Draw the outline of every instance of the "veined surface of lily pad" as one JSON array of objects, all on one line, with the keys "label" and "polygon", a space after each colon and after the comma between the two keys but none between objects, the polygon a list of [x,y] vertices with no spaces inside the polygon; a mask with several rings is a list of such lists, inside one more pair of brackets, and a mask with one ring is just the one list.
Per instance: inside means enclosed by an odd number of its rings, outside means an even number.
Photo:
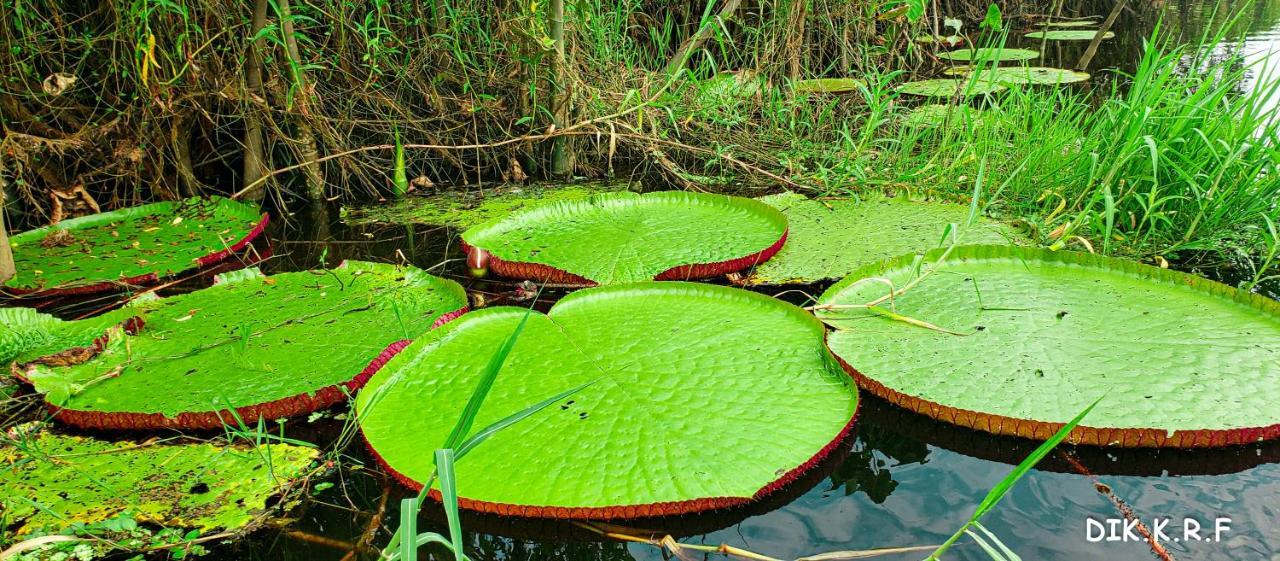
[{"label": "veined surface of lily pad", "polygon": [[44,432],[34,435],[26,434],[15,440],[0,440],[0,503],[6,520],[18,538],[33,532],[58,533],[76,524],[90,525],[126,515],[137,521],[198,530],[203,533],[219,530],[235,531],[243,528],[268,511],[268,499],[302,477],[319,454],[314,448],[274,443],[257,447],[216,445],[204,443],[116,442]]},{"label": "veined surface of lily pad", "polygon": [[768,260],[785,243],[787,228],[785,216],[772,207],[748,198],[674,191],[640,194],[628,193],[600,194],[584,200],[557,203],[528,209],[466,230],[462,237],[472,268],[487,268],[502,276],[579,284],[613,284],[657,279],[664,280],[703,278],[736,271]]},{"label": "veined surface of lily pad", "polygon": [[[842,278],[862,266],[914,251],[922,252],[938,247],[951,224],[965,225],[970,211],[966,206],[948,203],[912,201],[875,195],[866,196],[862,200],[844,199],[811,200],[799,194],[787,192],[758,199],[780,209],[787,217],[791,228],[787,244],[772,260],[756,267],[746,281],[748,285],[804,284]],[[997,244],[1023,241],[1012,228],[982,217],[975,226],[961,228],[961,243]]]},{"label": "veined surface of lily pad", "polygon": [[[1031,32],[1026,34],[1025,37],[1033,39],[1060,40],[1065,41],[1092,41],[1097,33],[1097,30],[1056,29],[1057,30],[1048,30]],[[1116,36],[1114,32],[1108,31],[1103,34],[1103,39],[1110,39]]]},{"label": "veined surface of lily pad", "polygon": [[1006,90],[1005,86],[997,83],[974,81],[958,79],[929,79],[904,83],[898,87],[898,92],[905,95],[912,95],[926,97],[950,97],[958,95],[965,97],[998,93]]},{"label": "veined surface of lily pad", "polygon": [[957,127],[967,127],[992,117],[988,111],[965,105],[925,104],[913,109],[905,116],[904,120],[908,125],[918,127],[940,127],[946,124]]},{"label": "veined surface of lily pad", "polygon": [[566,185],[536,185],[513,187],[472,188],[466,191],[443,191],[423,196],[409,196],[397,201],[369,206],[343,209],[343,221],[349,224],[406,224],[410,223],[440,225],[468,228],[495,218],[504,216],[527,207],[559,202],[585,199],[596,193],[625,190],[626,183],[598,183]]},{"label": "veined surface of lily pad", "polygon": [[[1064,69],[1045,67],[1025,67],[1009,66],[982,70],[976,74],[976,79],[981,82],[993,81],[1003,84],[1036,85],[1057,85],[1082,82],[1090,79],[1089,73]],[[966,71],[963,75],[973,76],[972,71]]]},{"label": "veined surface of lily pad", "polygon": [[155,203],[81,217],[15,235],[11,238],[17,275],[3,284],[3,291],[19,294],[62,294],[107,291],[117,286],[146,285],[191,269],[215,264],[247,246],[265,227],[269,216],[252,206],[219,197],[207,199],[194,198],[183,201]]},{"label": "veined surface of lily pad", "polygon": [[333,405],[360,388],[379,367],[412,338],[463,312],[467,303],[461,286],[413,268],[349,261],[335,270],[287,273],[264,278],[253,269],[219,277],[220,283],[207,289],[147,303],[142,327],[133,337],[113,330],[94,357],[78,364],[62,365],[37,361],[26,365],[21,376],[33,384],[63,422],[90,428],[214,428],[236,423],[231,408],[247,423],[304,413]]},{"label": "veined surface of lily pad", "polygon": [[1085,19],[1083,20],[1070,20],[1046,22],[1041,24],[1041,27],[1048,28],[1097,28],[1099,24],[1098,20]]},{"label": "veined surface of lily pad", "polygon": [[[999,434],[1045,439],[1096,400],[1104,398],[1067,440],[1077,444],[1131,447],[1209,447],[1242,444],[1280,437],[1280,412],[1274,405],[1280,395],[1280,303],[1195,276],[1102,256],[1012,247],[960,246],[939,264],[942,249],[926,255],[919,270],[912,255],[860,269],[824,293],[819,305],[856,306],[879,301],[879,312],[862,307],[819,309],[819,316],[838,329],[827,336],[830,349],[846,364],[864,389],[910,410],[951,423]],[[888,302],[888,285],[870,278],[890,280],[901,292]],[[922,271],[922,279],[909,286],[916,270]],[[930,323],[934,329],[901,318]]]},{"label": "veined surface of lily pad", "polygon": [[1031,49],[1009,48],[977,48],[975,49],[960,49],[936,54],[938,58],[945,60],[966,62],[979,60],[986,61],[1023,61],[1040,57],[1040,52]]},{"label": "veined surface of lily pad", "polygon": [[800,80],[793,83],[793,87],[797,92],[806,93],[851,93],[866,87],[865,81],[854,78],[821,78],[815,79]]},{"label": "veined surface of lily pad", "polygon": [[442,446],[490,358],[527,315],[527,321],[475,421],[477,430],[534,404],[588,383],[580,391],[493,435],[456,464],[463,508],[507,515],[566,518],[624,518],[683,513],[734,506],[764,497],[796,478],[836,448],[850,430],[858,403],[856,389],[822,345],[823,325],[801,309],[763,295],[729,287],[683,282],[647,282],[585,289],[564,297],[546,315],[517,308],[490,308],[471,313],[421,338],[391,361],[356,399],[357,420],[371,449],[400,482],[419,489],[434,467],[431,455],[421,451]]},{"label": "veined surface of lily pad", "polygon": [[133,329],[134,326],[122,325],[135,314],[128,309],[117,310],[89,319],[68,321],[27,308],[0,308],[0,365],[6,369],[11,362],[23,363],[80,348],[86,353],[110,328],[118,326]]}]

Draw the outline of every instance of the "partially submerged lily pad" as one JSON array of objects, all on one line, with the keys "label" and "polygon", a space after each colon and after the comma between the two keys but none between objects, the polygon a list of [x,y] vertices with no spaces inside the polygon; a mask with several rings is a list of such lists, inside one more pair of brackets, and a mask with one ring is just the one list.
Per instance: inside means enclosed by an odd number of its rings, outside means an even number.
[{"label": "partially submerged lily pad", "polygon": [[[977,430],[1044,440],[1100,397],[1104,399],[1068,438],[1069,442],[1101,446],[1194,448],[1236,445],[1280,437],[1280,413],[1274,405],[1280,397],[1280,303],[1195,276],[1097,255],[1011,247],[961,246],[941,261],[943,250],[930,251],[920,263],[913,254],[860,269],[822,295],[817,314],[838,329],[827,336],[830,349],[843,360],[864,389],[912,411]],[[889,302],[889,282],[900,292]]]},{"label": "partially submerged lily pad", "polygon": [[565,518],[627,518],[692,512],[740,505],[777,491],[834,450],[850,430],[858,402],[855,389],[822,345],[823,325],[800,308],[760,294],[710,284],[648,282],[580,290],[561,299],[547,314],[504,306],[472,312],[413,343],[377,374],[355,404],[363,436],[382,463],[402,483],[419,489],[433,469],[432,456],[422,452],[444,443],[495,350],[528,318],[474,423],[479,429],[557,394],[588,384],[579,391],[492,435],[456,465],[461,507],[507,515]]},{"label": "partially submerged lily pad", "polygon": [[542,185],[475,188],[464,191],[443,191],[423,196],[409,196],[397,201],[362,207],[343,209],[343,221],[349,224],[405,224],[410,223],[440,225],[468,228],[492,219],[510,214],[527,207],[563,201],[581,200],[597,193],[624,190],[626,183],[606,183],[605,182],[567,185]]},{"label": "partially submerged lily pad", "polygon": [[90,319],[67,321],[27,308],[0,308],[0,366],[6,370],[11,362],[26,363],[36,359],[67,352],[95,352],[90,350],[106,333],[110,328],[118,326],[129,329],[138,327],[123,324],[135,314],[129,310],[116,310]]},{"label": "partially submerged lily pad", "polygon": [[940,127],[946,125],[958,127],[968,127],[990,118],[991,114],[985,110],[966,105],[926,104],[913,109],[905,116],[904,121],[907,125],[915,127]]},{"label": "partially submerged lily pad", "polygon": [[[1088,30],[1060,29],[1058,30],[1046,30],[1027,33],[1025,37],[1033,39],[1039,39],[1069,41],[1090,41],[1094,39],[1098,30]],[[1108,31],[1103,34],[1102,39],[1110,39],[1116,36],[1114,32]]]},{"label": "partially submerged lily pad", "polygon": [[16,294],[38,293],[44,295],[108,291],[119,286],[147,285],[192,269],[216,264],[244,248],[264,229],[269,217],[253,206],[219,197],[155,203],[81,217],[15,235],[11,239],[17,272],[0,290]]},{"label": "partially submerged lily pad", "polygon": [[[861,200],[843,199],[812,200],[795,193],[784,193],[759,199],[781,210],[787,217],[791,229],[786,246],[772,260],[756,267],[746,281],[748,285],[806,284],[844,277],[861,266],[913,251],[927,251],[941,244],[950,224],[963,225],[968,221],[969,207],[950,203],[909,201],[904,198],[868,196]],[[1023,240],[1012,228],[982,217],[975,226],[959,228],[961,243],[997,244]]]},{"label": "partially submerged lily pad", "polygon": [[922,44],[936,44],[945,48],[954,48],[962,45],[966,41],[964,37],[960,35],[936,36],[926,34],[915,37],[914,42]]},{"label": "partially submerged lily pad", "polygon": [[1049,28],[1097,28],[1099,24],[1098,20],[1090,19],[1083,19],[1081,20],[1062,20],[1042,23],[1040,27]]},{"label": "partially submerged lily pad", "polygon": [[[986,69],[977,74],[976,79],[981,82],[992,81],[1003,84],[1036,85],[1057,85],[1082,82],[1090,79],[1090,73],[1057,68],[1045,67],[1025,67],[1011,66]],[[972,76],[971,71],[966,71],[964,75]]]},{"label": "partially submerged lily pad", "polygon": [[820,78],[816,79],[799,80],[793,83],[793,87],[797,92],[806,93],[827,93],[836,94],[857,92],[859,89],[867,87],[864,80],[853,78]]},{"label": "partially submerged lily pad", "polygon": [[189,442],[178,443],[121,441],[111,442],[84,437],[59,435],[46,430],[32,435],[24,425],[0,440],[0,512],[17,539],[34,532],[59,533],[77,525],[94,525],[121,517],[168,527],[192,529],[202,533],[242,530],[267,513],[271,497],[299,481],[319,455],[315,448],[273,443],[253,447],[245,445],[231,446]]},{"label": "partially submerged lily pad", "polygon": [[1039,52],[1031,49],[1011,48],[976,48],[974,49],[961,49],[937,54],[938,58],[945,60],[966,62],[971,61],[1021,61],[1033,59],[1040,56]]},{"label": "partially submerged lily pad", "polygon": [[787,229],[786,218],[774,208],[751,199],[709,194],[668,191],[639,195],[632,193],[600,194],[584,200],[557,203],[530,208],[467,230],[462,236],[471,269],[481,272],[487,268],[502,276],[578,284],[612,284],[654,279],[663,280],[703,278],[735,271],[766,261],[785,243]]},{"label": "partially submerged lily pad", "polygon": [[912,95],[926,97],[948,97],[957,96],[966,97],[998,93],[1006,90],[1005,86],[996,83],[966,80],[962,79],[930,79],[903,83],[898,88],[898,92],[905,95]]},{"label": "partially submerged lily pad", "polygon": [[467,297],[459,285],[413,268],[349,261],[335,270],[288,273],[266,277],[249,270],[219,277],[219,283],[210,288],[148,303],[141,315],[143,326],[133,337],[114,329],[97,347],[93,358],[77,363],[35,361],[24,366],[21,375],[43,393],[58,420],[78,426],[103,429],[210,428],[247,423],[305,413],[333,405],[359,389],[386,360],[420,333],[463,312]]}]

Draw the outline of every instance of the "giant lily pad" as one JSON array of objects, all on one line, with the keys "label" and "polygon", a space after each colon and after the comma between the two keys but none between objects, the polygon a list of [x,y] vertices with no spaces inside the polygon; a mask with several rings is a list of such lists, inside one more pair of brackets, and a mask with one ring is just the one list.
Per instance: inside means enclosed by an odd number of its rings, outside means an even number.
[{"label": "giant lily pad", "polygon": [[856,92],[861,88],[866,88],[866,82],[862,80],[854,78],[822,78],[818,79],[797,80],[793,85],[795,91],[803,93],[829,93],[836,94]]},{"label": "giant lily pad", "polygon": [[67,321],[27,308],[0,308],[0,366],[6,366],[12,362],[25,363],[63,353],[71,355],[96,352],[93,347],[100,343],[109,328],[119,326],[128,330],[135,330],[140,324],[126,323],[135,315],[131,307],[83,320]]},{"label": "giant lily pad", "polygon": [[958,96],[966,97],[999,93],[1005,90],[1005,86],[996,83],[956,79],[930,79],[903,83],[898,88],[898,92],[902,94],[926,97],[949,97]]},{"label": "giant lily pad", "polygon": [[195,529],[201,532],[241,529],[268,511],[269,499],[304,475],[318,454],[314,448],[274,443],[256,447],[216,445],[207,443],[111,442],[76,436],[65,436],[45,431],[0,441],[0,511],[17,538],[34,532],[59,533],[75,525],[94,525],[122,517],[163,526]]},{"label": "giant lily pad", "polygon": [[[1082,82],[1090,79],[1090,73],[1047,67],[1018,67],[1014,66],[986,69],[977,74],[977,80],[982,82],[993,81],[1003,84],[1038,85],[1055,85]],[[974,76],[971,70],[965,69],[961,75],[968,76]]]},{"label": "giant lily pad", "polygon": [[178,202],[162,202],[81,217],[16,235],[11,238],[17,270],[17,275],[3,284],[3,291],[19,294],[38,293],[44,295],[107,291],[117,286],[147,285],[185,271],[218,263],[246,246],[264,229],[269,217],[252,206],[218,197],[207,199],[194,198]]},{"label": "giant lily pad", "polygon": [[596,193],[623,190],[627,185],[623,183],[587,183],[561,186],[540,185],[476,188],[465,191],[442,191],[422,196],[411,196],[392,202],[360,207],[343,209],[343,221],[350,224],[402,224],[411,223],[441,225],[468,228],[527,207],[536,206],[562,201],[582,200]]},{"label": "giant lily pad", "polygon": [[[951,423],[999,434],[1045,439],[1098,398],[1104,399],[1068,438],[1070,442],[1104,446],[1141,447],[1205,447],[1233,445],[1280,437],[1280,413],[1274,405],[1280,397],[1280,303],[1191,275],[1100,256],[1012,247],[960,246],[939,262],[945,250],[934,250],[920,263],[911,255],[858,270],[820,297],[819,315],[838,329],[828,336],[829,347],[845,363],[864,389],[913,411]],[[890,301],[888,282],[900,291]],[[876,308],[858,307],[879,302]]]},{"label": "giant lily pad", "polygon": [[1083,19],[1079,20],[1062,20],[1042,23],[1040,27],[1049,28],[1092,28],[1096,29],[1099,25],[1099,21],[1092,19]]},{"label": "giant lily pad", "polygon": [[[1097,34],[1097,30],[1059,29],[1030,32],[1025,35],[1027,38],[1036,39],[1056,40],[1067,41],[1090,41],[1094,39]],[[1116,36],[1114,32],[1108,31],[1103,34],[1102,39],[1110,39]]]},{"label": "giant lily pad", "polygon": [[931,249],[943,242],[950,225],[956,225],[963,243],[996,244],[1022,240],[1013,229],[983,217],[974,226],[960,227],[968,223],[969,209],[963,205],[935,202],[916,202],[905,199],[870,195],[861,200],[843,199],[816,201],[792,192],[760,198],[765,202],[780,209],[787,217],[791,229],[786,246],[771,260],[756,267],[746,281],[749,285],[767,285],[797,283],[810,283],[842,278],[862,266],[906,253]]},{"label": "giant lily pad", "polygon": [[359,424],[369,445],[387,469],[407,486],[420,488],[433,469],[432,456],[423,452],[443,445],[492,355],[528,315],[528,319],[475,421],[477,429],[566,391],[588,384],[580,391],[491,436],[456,464],[463,508],[510,515],[568,518],[624,518],[690,512],[744,504],[778,490],[835,449],[850,429],[857,405],[857,392],[822,345],[823,325],[798,307],[758,294],[728,287],[682,282],[648,282],[580,290],[559,301],[546,315],[517,308],[492,308],[472,312],[415,342],[380,371],[355,401]]},{"label": "giant lily pad", "polygon": [[208,289],[148,303],[142,318],[144,326],[134,337],[114,332],[98,345],[98,355],[80,364],[38,361],[27,364],[21,375],[42,392],[60,421],[91,428],[210,428],[237,423],[230,409],[248,423],[308,412],[338,403],[360,387],[392,354],[433,325],[459,315],[467,303],[461,286],[414,269],[350,261],[335,270],[289,273],[264,278],[250,270],[219,277],[220,283]]},{"label": "giant lily pad", "polygon": [[908,125],[914,127],[927,128],[940,127],[946,125],[954,127],[969,127],[975,124],[989,121],[994,117],[992,112],[967,105],[925,104],[910,110],[902,120]]},{"label": "giant lily pad", "polygon": [[709,277],[739,270],[768,260],[786,241],[787,221],[779,211],[763,203],[740,197],[669,191],[637,195],[633,193],[605,193],[586,200],[557,203],[529,209],[469,229],[462,236],[473,270],[486,267],[503,276],[580,284],[609,284],[656,279],[667,280]]},{"label": "giant lily pad", "polygon": [[1028,49],[1012,48],[977,48],[975,49],[961,49],[939,53],[937,55],[939,59],[964,62],[971,61],[1021,61],[1033,59],[1041,56],[1038,51]]}]

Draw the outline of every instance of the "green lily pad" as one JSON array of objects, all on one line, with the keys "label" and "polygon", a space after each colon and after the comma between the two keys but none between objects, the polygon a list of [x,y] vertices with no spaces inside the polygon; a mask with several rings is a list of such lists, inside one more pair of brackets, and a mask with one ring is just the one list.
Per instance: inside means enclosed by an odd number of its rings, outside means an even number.
[{"label": "green lily pad", "polygon": [[24,363],[77,348],[91,346],[111,328],[120,325],[134,315],[130,307],[84,320],[67,321],[27,308],[0,308],[0,366],[7,366],[13,362]]},{"label": "green lily pad", "polygon": [[797,92],[806,93],[828,93],[835,94],[856,92],[861,88],[865,88],[867,83],[863,80],[852,78],[822,78],[816,79],[799,80],[793,83],[793,87]]},{"label": "green lily pad", "polygon": [[939,36],[927,35],[920,35],[914,38],[914,42],[922,44],[939,44],[948,47],[962,45],[965,41],[965,37],[958,35]]},{"label": "green lily pad", "polygon": [[0,441],[0,508],[16,539],[37,531],[47,534],[64,532],[73,525],[93,525],[121,517],[168,527],[190,528],[205,534],[216,530],[233,531],[245,528],[268,512],[269,499],[300,479],[318,456],[316,448],[274,443],[257,447],[216,445],[207,443],[115,442],[43,432]]},{"label": "green lily pad", "polygon": [[344,222],[355,225],[380,224],[406,224],[410,223],[440,225],[468,228],[492,219],[510,214],[527,207],[563,201],[582,200],[596,193],[625,190],[626,183],[593,183],[566,185],[543,185],[478,188],[462,191],[443,191],[423,196],[409,196],[397,201],[369,206],[343,209],[342,216]]},{"label": "green lily pad", "polygon": [[937,57],[944,60],[967,62],[979,60],[984,61],[1023,61],[1040,57],[1040,52],[1031,49],[1009,48],[977,48],[975,49],[960,49],[946,52],[938,53]]},{"label": "green lily pad", "polygon": [[[1012,66],[984,70],[975,78],[981,82],[993,81],[1003,84],[1036,85],[1056,85],[1083,82],[1091,78],[1089,73],[1064,69],[1045,67],[1016,67]],[[967,69],[963,75],[972,75]]]},{"label": "green lily pad", "polygon": [[155,203],[77,218],[15,235],[11,239],[17,271],[16,276],[4,283],[3,290],[13,293],[63,294],[107,291],[119,286],[154,284],[160,280],[195,268],[214,264],[242,249],[263,230],[269,217],[255,207],[220,197]]},{"label": "green lily pad", "polygon": [[784,486],[833,450],[849,431],[858,403],[856,390],[822,346],[823,325],[801,309],[763,295],[729,287],[683,282],[650,282],[580,290],[561,299],[547,314],[503,307],[474,311],[415,342],[380,371],[356,400],[357,419],[370,448],[402,483],[418,488],[434,468],[429,450],[442,445],[493,353],[530,314],[474,423],[477,429],[573,388],[589,384],[578,392],[493,435],[456,464],[462,508],[511,515],[566,518],[628,518],[730,507],[758,499]]},{"label": "green lily pad", "polygon": [[[830,349],[850,367],[863,388],[901,406],[944,421],[984,431],[1044,440],[1099,397],[1103,400],[1067,440],[1092,445],[1134,447],[1204,447],[1233,445],[1280,437],[1280,413],[1274,405],[1280,397],[1280,303],[1195,276],[1101,256],[1015,247],[961,246],[939,263],[943,250],[929,252],[919,268],[911,255],[860,269],[822,295],[818,315],[838,329],[827,337]],[[824,309],[820,306],[859,306],[881,300],[879,312],[863,307]],[[871,278],[889,280],[899,291],[890,304],[885,280],[864,281]]]},{"label": "green lily pad", "polygon": [[1092,28],[1096,29],[1099,25],[1098,20],[1087,19],[1082,20],[1069,20],[1048,22],[1041,24],[1041,27],[1048,28]]},{"label": "green lily pad", "polygon": [[93,358],[70,366],[34,361],[22,373],[55,409],[58,420],[79,426],[95,428],[214,428],[236,423],[229,410],[233,408],[245,423],[253,424],[260,418],[275,419],[331,406],[362,386],[390,355],[436,323],[455,317],[466,307],[465,293],[459,285],[412,268],[351,261],[329,271],[286,273],[265,278],[250,270],[219,277],[220,283],[210,288],[149,303],[140,315],[145,325],[134,337],[112,331]]},{"label": "green lily pad", "polygon": [[585,200],[555,203],[528,209],[466,230],[462,236],[473,269],[488,268],[503,276],[582,284],[611,284],[655,279],[664,280],[703,278],[736,271],[769,259],[785,241],[787,226],[785,217],[775,209],[752,199],[709,194],[668,191],[639,195],[632,193],[611,193],[597,195]]},{"label": "green lily pad", "polygon": [[[842,199],[811,200],[793,192],[759,198],[786,214],[791,229],[786,246],[772,259],[756,267],[746,281],[748,285],[804,284],[842,278],[862,266],[913,251],[926,251],[940,245],[950,224],[964,225],[968,219],[969,207],[949,203],[919,202],[873,195],[860,200]],[[964,243],[994,244],[1024,241],[1013,229],[998,222],[983,218],[975,225],[962,229],[960,240]]]},{"label": "green lily pad", "polygon": [[952,97],[958,94],[964,97],[993,94],[1006,90],[1005,86],[996,83],[973,81],[957,79],[930,79],[903,83],[898,88],[898,92],[905,95],[912,95],[926,97]]},{"label": "green lily pad", "polygon": [[992,116],[988,111],[967,105],[924,104],[913,109],[905,116],[904,121],[907,125],[915,127],[940,127],[946,124],[959,127],[965,127],[988,119]]},{"label": "green lily pad", "polygon": [[[1097,34],[1097,30],[1085,30],[1061,29],[1059,30],[1046,30],[1027,33],[1025,37],[1033,39],[1039,39],[1069,41],[1092,41]],[[1103,39],[1110,39],[1116,36],[1114,32],[1108,31],[1103,34]]]}]

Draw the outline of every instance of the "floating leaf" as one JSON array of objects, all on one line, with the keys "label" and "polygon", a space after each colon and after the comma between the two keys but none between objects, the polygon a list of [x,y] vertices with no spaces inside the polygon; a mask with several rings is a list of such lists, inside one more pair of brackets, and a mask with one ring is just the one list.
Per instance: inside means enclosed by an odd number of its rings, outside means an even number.
[{"label": "floating leaf", "polygon": [[998,93],[1006,90],[1005,86],[996,83],[971,81],[956,79],[930,79],[903,83],[898,88],[899,93],[906,95],[912,95],[926,97],[950,97],[959,95],[965,97]]},{"label": "floating leaf", "polygon": [[83,320],[65,321],[54,316],[26,308],[0,308],[0,367],[7,367],[11,362],[26,363],[39,358],[83,348],[82,352],[94,352],[89,350],[110,328],[120,326],[135,314],[131,306],[99,316]]},{"label": "floating leaf", "polygon": [[[1011,247],[965,246],[956,248],[938,265],[943,249],[928,253],[919,269],[912,255],[859,269],[820,297],[819,316],[839,329],[827,337],[831,350],[846,362],[863,388],[905,408],[948,422],[993,433],[1045,439],[1104,394],[1106,399],[1068,439],[1075,444],[1134,447],[1202,447],[1244,444],[1280,436],[1280,415],[1274,406],[1280,386],[1280,303],[1191,275],[1095,255]],[[878,300],[902,314],[969,335],[961,337],[888,319],[859,306]],[[890,299],[885,282],[857,282],[866,278],[887,279],[900,292]]]},{"label": "floating leaf", "polygon": [[424,196],[412,196],[393,202],[343,210],[343,221],[349,224],[400,224],[411,223],[453,226],[467,228],[495,218],[507,215],[529,206],[538,206],[555,202],[584,199],[596,193],[623,190],[626,184],[593,183],[550,187],[505,187],[478,189],[463,191],[442,191]]},{"label": "floating leaf", "polygon": [[230,409],[247,423],[305,413],[338,403],[364,384],[374,371],[411,338],[460,313],[467,303],[461,286],[416,270],[378,264],[349,261],[335,270],[278,274],[271,277],[241,275],[206,289],[149,303],[141,315],[145,325],[135,337],[113,332],[100,346],[100,352],[90,360],[72,365],[47,364],[41,360],[26,366],[23,374],[53,407],[58,419],[79,426],[98,428],[211,428],[238,424]]},{"label": "floating leaf", "polygon": [[[1031,32],[1024,35],[1028,38],[1037,39],[1072,41],[1092,41],[1098,32],[1095,30],[1083,30],[1063,29],[1061,30],[1048,30]],[[1116,36],[1114,32],[1108,31],[1103,34],[1102,39],[1110,39]]]},{"label": "floating leaf", "polygon": [[[756,267],[746,281],[750,285],[809,283],[842,278],[861,266],[913,251],[923,252],[936,247],[951,224],[963,225],[967,222],[969,209],[962,205],[934,202],[915,202],[900,198],[866,196],[861,201],[846,199],[811,200],[796,193],[784,193],[759,199],[781,210],[787,217],[790,228],[787,244],[773,259]],[[1012,229],[983,217],[975,226],[963,229],[962,242],[991,244],[1022,240]],[[957,112],[955,119],[963,119]]]},{"label": "floating leaf", "polygon": [[1047,22],[1042,24],[1041,27],[1050,28],[1092,28],[1096,29],[1099,25],[1098,21],[1090,19],[1084,19],[1082,20],[1068,20]]},{"label": "floating leaf", "polygon": [[265,227],[269,217],[252,206],[218,197],[207,199],[194,198],[178,202],[161,202],[66,220],[57,224],[21,233],[12,237],[17,275],[3,284],[3,290],[13,293],[63,294],[108,291],[119,285],[147,285],[198,267],[214,265],[248,245]]},{"label": "floating leaf", "polygon": [[863,80],[854,78],[822,78],[818,79],[799,80],[793,83],[793,87],[797,92],[806,93],[827,93],[836,94],[857,92],[861,88],[865,88],[867,83]]},{"label": "floating leaf", "polygon": [[571,396],[493,434],[456,465],[461,507],[510,515],[569,518],[624,518],[715,509],[746,503],[779,489],[829,453],[849,430],[857,404],[856,391],[822,346],[823,325],[797,307],[759,294],[722,286],[679,282],[648,282],[580,290],[563,298],[546,315],[517,308],[490,308],[471,313],[417,340],[379,372],[355,402],[360,428],[381,462],[404,484],[419,488],[435,468],[429,450],[445,440],[493,353],[528,316],[524,327],[474,422],[483,427],[567,389],[582,388]]},{"label": "floating leaf", "polygon": [[701,278],[737,271],[769,259],[785,242],[787,227],[785,218],[778,210],[752,199],[709,194],[668,191],[639,195],[632,193],[606,193],[584,200],[556,203],[528,209],[466,230],[462,236],[473,269],[488,268],[503,276],[580,284],[609,284],[632,281]]},{"label": "floating leaf", "polygon": [[[1002,84],[1035,85],[1056,85],[1082,82],[1090,79],[1089,73],[1064,69],[1045,67],[1025,67],[1011,66],[986,69],[977,74],[977,80],[981,82],[994,81]],[[950,75],[973,76],[972,69],[967,67],[958,67],[945,72]]]},{"label": "floating leaf", "polygon": [[197,534],[217,530],[240,530],[267,511],[270,498],[302,476],[319,454],[314,448],[277,443],[229,446],[189,442],[176,443],[119,441],[111,442],[84,437],[59,435],[46,430],[33,435],[25,425],[20,437],[0,443],[0,482],[0,505],[16,538],[38,531],[49,533],[63,532],[74,525],[102,524],[121,517],[164,526],[194,529]]},{"label": "floating leaf", "polygon": [[976,48],[974,49],[962,49],[936,54],[941,60],[961,61],[1020,61],[1038,58],[1041,54],[1035,50],[1015,48]]}]

